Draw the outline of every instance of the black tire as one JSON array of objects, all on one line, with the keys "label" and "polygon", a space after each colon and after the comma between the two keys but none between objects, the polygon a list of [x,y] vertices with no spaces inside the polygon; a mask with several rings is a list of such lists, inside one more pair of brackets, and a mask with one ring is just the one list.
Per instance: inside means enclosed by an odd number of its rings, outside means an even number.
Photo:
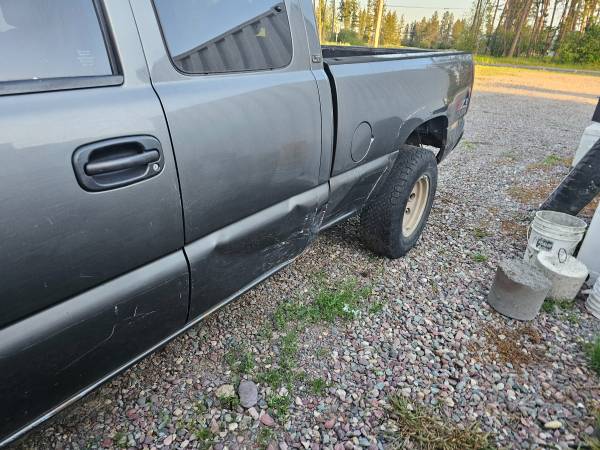
[{"label": "black tire", "polygon": [[[418,147],[405,145],[400,148],[398,157],[390,174],[384,183],[370,200],[361,213],[360,217],[363,239],[366,245],[375,252],[388,258],[395,259],[405,256],[418,242],[426,225],[433,203],[437,187],[438,172],[436,159],[432,152]],[[429,188],[426,205],[420,220],[410,235],[406,237],[403,231],[403,222],[406,209],[414,186],[424,176],[428,178]]]}]

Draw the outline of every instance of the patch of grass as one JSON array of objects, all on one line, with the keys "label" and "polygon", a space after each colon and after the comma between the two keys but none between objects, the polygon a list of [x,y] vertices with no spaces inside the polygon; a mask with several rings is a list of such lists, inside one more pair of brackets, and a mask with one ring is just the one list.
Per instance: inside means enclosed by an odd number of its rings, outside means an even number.
[{"label": "patch of grass", "polygon": [[292,403],[290,395],[272,395],[267,397],[267,404],[274,417],[278,419],[285,419],[289,413],[289,409]]},{"label": "patch of grass", "polygon": [[202,419],[197,421],[192,419],[188,420],[179,419],[176,424],[176,430],[187,430],[191,434],[195,436],[197,441],[201,442],[199,448],[203,449],[207,449],[211,446],[215,436],[210,429],[206,427],[206,422]]},{"label": "patch of grass", "polygon": [[215,436],[210,430],[211,429],[203,428],[192,432],[196,437],[196,438],[199,443],[197,448],[201,450],[208,450],[212,448]]},{"label": "patch of grass", "polygon": [[309,312],[309,317],[313,322],[320,321],[334,322],[338,318],[349,320],[355,318],[358,314],[358,309],[360,305],[360,301],[368,298],[371,294],[371,287],[358,288],[356,281],[345,281],[336,288],[322,288],[318,291],[315,299]]},{"label": "patch of grass", "polygon": [[196,401],[196,402],[193,408],[196,415],[201,415],[207,412],[208,408],[204,400],[204,399]]},{"label": "patch of grass", "polygon": [[[600,450],[600,439],[597,437],[587,437],[586,439],[585,437],[585,442],[590,449],[591,450]],[[595,411],[595,426],[596,436],[600,435],[600,409]]]},{"label": "patch of grass", "polygon": [[277,308],[274,315],[274,323],[276,328],[280,330],[286,329],[290,322],[313,323],[324,322],[333,322],[337,319],[350,320],[356,317],[359,313],[360,302],[368,297],[371,293],[370,287],[358,287],[356,280],[347,280],[332,288],[322,285],[316,290],[314,300],[310,303],[304,303],[298,300],[294,300],[282,303]]},{"label": "patch of grass", "polygon": [[315,378],[310,381],[309,386],[311,393],[316,396],[320,396],[324,394],[326,389],[328,388],[328,384],[325,379],[319,378]]},{"label": "patch of grass", "polygon": [[575,325],[580,323],[580,317],[576,314],[572,312],[568,312],[570,313],[566,314],[566,320],[570,323]]},{"label": "patch of grass", "polygon": [[128,448],[128,438],[126,433],[122,431],[120,431],[115,434],[113,441],[117,447],[123,449]]},{"label": "patch of grass", "polygon": [[477,227],[473,230],[473,235],[478,239],[483,239],[490,236],[490,234],[485,228]]},{"label": "patch of grass", "polygon": [[600,376],[600,335],[592,342],[587,344],[585,349],[589,360],[590,367]]},{"label": "patch of grass", "polygon": [[295,359],[298,352],[298,336],[296,332],[290,332],[283,336],[281,343],[280,358],[280,364],[282,368],[286,369],[290,369],[295,367]]},{"label": "patch of grass", "polygon": [[480,263],[484,263],[488,261],[488,257],[486,255],[476,252],[478,253],[474,253],[471,255],[471,259],[475,262]]},{"label": "patch of grass", "polygon": [[296,332],[292,331],[283,336],[281,343],[277,362],[275,366],[258,374],[257,378],[260,383],[265,384],[276,390],[285,385],[291,386],[300,376],[292,371],[296,366],[296,358],[298,350],[298,336]]},{"label": "patch of grass", "polygon": [[271,325],[267,324],[260,329],[258,333],[258,337],[264,340],[269,340],[272,338],[273,334],[273,329]]},{"label": "patch of grass", "polygon": [[253,353],[242,347],[238,347],[236,346],[225,354],[225,360],[228,364],[233,372],[240,374],[247,374],[251,373],[255,366],[255,359]]},{"label": "patch of grass", "polygon": [[381,313],[383,311],[384,305],[382,302],[375,302],[369,309],[369,314],[374,315]]},{"label": "patch of grass", "polygon": [[265,427],[261,427],[258,433],[257,438],[257,444],[260,449],[267,449],[270,444],[275,441],[276,437],[275,432],[270,428]]},{"label": "patch of grass", "polygon": [[[294,391],[295,384],[305,382],[306,374],[297,370],[297,357],[299,349],[299,335],[308,325],[324,322],[333,322],[337,320],[351,320],[359,314],[362,306],[361,301],[367,299],[371,293],[370,287],[361,287],[355,279],[346,280],[330,286],[325,272],[319,271],[309,275],[314,286],[310,293],[311,301],[305,301],[297,297],[279,304],[273,315],[273,328],[281,336],[277,344],[278,348],[277,356],[269,367],[256,373],[257,382],[267,385],[277,392],[285,386],[290,393]],[[274,415],[282,416],[287,413],[290,400],[289,396],[271,396],[267,402],[270,408],[274,410]],[[308,388],[314,392],[322,392],[323,386],[318,383],[308,382]],[[327,356],[329,352],[327,348],[319,348],[316,353],[322,358]]]},{"label": "patch of grass", "polygon": [[503,57],[498,57],[483,55],[476,55],[474,59],[477,64],[507,64],[517,66],[549,67],[550,68],[562,68],[580,70],[600,70],[600,64],[596,63],[582,64],[576,64],[562,63],[552,59],[552,57],[519,57],[515,58]]},{"label": "patch of grass", "polygon": [[557,299],[549,298],[544,301],[542,307],[542,311],[546,313],[553,313],[559,309],[563,311],[572,311],[575,307],[575,302],[571,300],[565,299]]},{"label": "patch of grass", "polygon": [[548,170],[552,168],[560,166],[569,167],[571,163],[571,159],[560,157],[554,154],[551,154],[545,158],[542,162],[538,163],[530,164],[527,168],[528,171],[544,170]]},{"label": "patch of grass", "polygon": [[461,144],[465,150],[470,151],[474,151],[477,147],[477,145],[476,144],[472,142],[467,140],[463,140]]},{"label": "patch of grass", "polygon": [[326,271],[324,270],[313,271],[309,276],[309,278],[314,284],[319,285],[323,285],[327,280],[328,276]]},{"label": "patch of grass", "polygon": [[159,414],[159,423],[158,428],[161,429],[165,428],[166,426],[171,424],[172,420],[170,411],[167,409],[162,409]]},{"label": "patch of grass", "polygon": [[391,412],[391,419],[398,431],[390,435],[392,443],[392,448],[411,448],[427,450],[486,450],[492,448],[488,435],[482,432],[476,423],[460,427],[433,415],[431,411],[423,407],[410,405],[407,400],[400,396],[395,396],[390,400]]},{"label": "patch of grass", "polygon": [[235,396],[227,397],[223,397],[219,399],[220,404],[223,408],[231,410],[235,410],[239,405],[240,401],[238,397],[234,395]]},{"label": "patch of grass", "polygon": [[568,161],[568,159],[557,156],[557,155],[552,154],[548,156],[543,160],[543,164],[550,166],[565,165],[569,165],[570,161]]},{"label": "patch of grass", "polygon": [[317,349],[316,354],[318,358],[323,358],[327,357],[330,353],[330,351],[328,348],[324,347],[321,347]]},{"label": "patch of grass", "polygon": [[268,369],[258,374],[257,379],[259,383],[267,385],[274,389],[278,388],[293,381],[293,374],[287,370],[277,367],[279,368]]}]

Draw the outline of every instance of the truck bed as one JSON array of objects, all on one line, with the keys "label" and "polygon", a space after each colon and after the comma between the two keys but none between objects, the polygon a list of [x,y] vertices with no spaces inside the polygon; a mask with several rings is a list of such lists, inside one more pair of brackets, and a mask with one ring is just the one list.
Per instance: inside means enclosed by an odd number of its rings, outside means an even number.
[{"label": "truck bed", "polygon": [[445,56],[462,55],[467,53],[453,50],[433,50],[407,47],[401,48],[379,48],[351,46],[322,46],[322,54],[325,62],[330,65],[373,62],[376,61],[403,59],[425,58],[435,56]]},{"label": "truck bed", "polygon": [[441,150],[437,157],[440,161],[454,148],[462,135],[464,122],[463,118],[467,111],[473,80],[473,63],[471,54],[454,51],[434,51],[410,48],[382,49],[355,47],[323,46],[322,50],[326,71],[331,85],[334,111],[334,161],[332,175],[336,176],[356,167],[356,160],[351,153],[356,145],[357,133],[364,127],[371,128],[372,140],[369,149],[361,164],[367,163],[392,152],[400,144],[407,142],[418,127],[424,125],[435,129],[439,139],[435,146]]}]

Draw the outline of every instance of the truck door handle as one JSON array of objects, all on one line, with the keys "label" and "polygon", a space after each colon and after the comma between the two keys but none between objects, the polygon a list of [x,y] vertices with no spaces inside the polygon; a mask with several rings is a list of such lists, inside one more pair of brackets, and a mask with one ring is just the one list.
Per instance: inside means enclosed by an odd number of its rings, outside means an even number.
[{"label": "truck door handle", "polygon": [[160,142],[152,136],[131,136],[107,140],[85,145],[77,149],[73,155],[73,165],[76,177],[81,187],[86,190],[95,192],[109,190],[127,186],[156,176],[161,173],[164,167],[164,156]]},{"label": "truck door handle", "polygon": [[139,166],[145,166],[151,163],[157,162],[160,158],[159,150],[151,150],[149,151],[132,156],[126,156],[101,162],[89,163],[85,166],[85,173],[90,176],[98,175],[106,173],[129,169]]}]

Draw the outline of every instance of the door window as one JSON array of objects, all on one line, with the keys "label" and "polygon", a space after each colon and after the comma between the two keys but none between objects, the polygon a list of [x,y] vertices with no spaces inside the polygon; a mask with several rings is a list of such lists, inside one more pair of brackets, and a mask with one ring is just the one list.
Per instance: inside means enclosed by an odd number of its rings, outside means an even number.
[{"label": "door window", "polygon": [[0,0],[0,82],[11,81],[50,79],[68,77],[101,76],[113,75],[113,72],[103,33],[93,0]]},{"label": "door window", "polygon": [[174,64],[181,72],[198,74],[266,70],[284,67],[290,63],[292,56],[292,40],[285,3],[272,0],[155,0],[156,9],[168,49]]}]

